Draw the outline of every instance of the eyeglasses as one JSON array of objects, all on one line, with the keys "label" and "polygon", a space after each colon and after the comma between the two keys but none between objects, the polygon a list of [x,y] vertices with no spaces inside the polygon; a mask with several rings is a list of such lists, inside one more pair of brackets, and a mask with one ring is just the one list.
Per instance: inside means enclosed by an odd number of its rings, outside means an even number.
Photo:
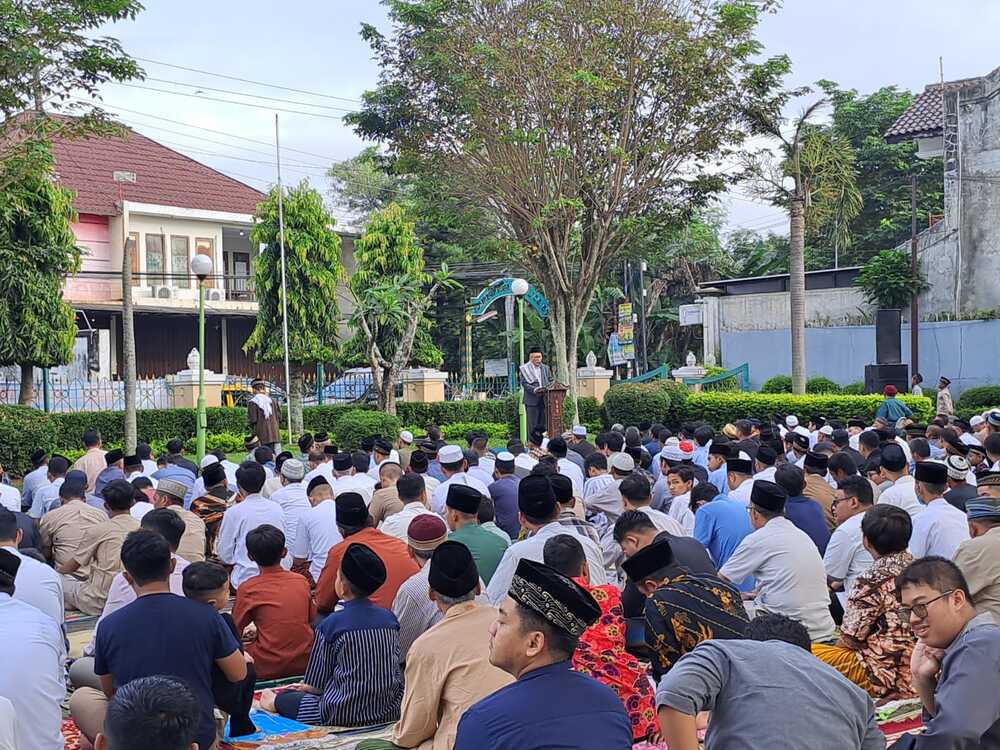
[{"label": "eyeglasses", "polygon": [[911,614],[915,614],[918,619],[922,620],[926,618],[928,614],[928,605],[952,594],[956,590],[952,589],[943,593],[927,602],[915,604],[909,607],[904,606],[897,609],[897,614],[903,622],[909,622]]}]

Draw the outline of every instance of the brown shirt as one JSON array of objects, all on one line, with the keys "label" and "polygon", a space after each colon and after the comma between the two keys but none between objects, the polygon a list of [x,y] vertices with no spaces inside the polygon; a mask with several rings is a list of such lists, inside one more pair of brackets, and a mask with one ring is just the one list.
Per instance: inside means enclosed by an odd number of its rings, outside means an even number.
[{"label": "brown shirt", "polygon": [[267,444],[279,442],[279,406],[276,400],[271,397],[271,413],[269,417],[265,417],[263,410],[251,400],[248,404],[248,421],[251,429],[262,444]]},{"label": "brown shirt", "polygon": [[826,481],[823,476],[812,474],[806,474],[805,479],[806,483],[803,494],[808,497],[814,499],[822,509],[827,526],[832,531],[837,527],[834,520],[832,510],[836,496],[834,490]]},{"label": "brown shirt", "polygon": [[968,584],[978,614],[989,613],[1000,623],[1000,528],[994,527],[984,534],[960,544],[954,557],[954,562],[961,570]]},{"label": "brown shirt", "polygon": [[399,497],[397,488],[394,484],[393,486],[380,489],[374,492],[373,498],[369,508],[369,513],[377,526],[386,518],[397,513],[402,510],[404,504]]},{"label": "brown shirt", "polygon": [[96,480],[99,474],[107,468],[107,463],[105,459],[105,450],[96,447],[90,449],[73,464],[73,469],[83,471],[87,477],[87,492],[91,494],[94,492]]},{"label": "brown shirt", "polygon": [[124,513],[88,528],[73,558],[82,568],[89,566],[88,579],[78,594],[78,602],[80,609],[88,614],[101,614],[105,605],[109,589],[116,574],[123,569],[120,557],[122,544],[129,533],[139,528],[140,522],[128,513]]},{"label": "brown shirt", "polygon": [[82,542],[87,528],[109,521],[107,513],[96,508],[80,500],[72,500],[45,514],[39,522],[41,552],[58,567],[71,560]]},{"label": "brown shirt", "polygon": [[315,600],[321,610],[332,611],[339,599],[335,589],[335,582],[342,558],[350,544],[357,543],[367,546],[381,559],[385,566],[387,575],[385,583],[371,595],[370,599],[374,604],[391,610],[398,589],[406,580],[420,569],[409,555],[407,545],[398,539],[371,528],[365,528],[332,547],[315,589]]},{"label": "brown shirt", "polygon": [[190,563],[204,561],[206,557],[206,526],[204,521],[198,516],[192,512],[184,509],[180,504],[167,506],[179,515],[185,523],[185,529],[177,551],[177,555]]}]

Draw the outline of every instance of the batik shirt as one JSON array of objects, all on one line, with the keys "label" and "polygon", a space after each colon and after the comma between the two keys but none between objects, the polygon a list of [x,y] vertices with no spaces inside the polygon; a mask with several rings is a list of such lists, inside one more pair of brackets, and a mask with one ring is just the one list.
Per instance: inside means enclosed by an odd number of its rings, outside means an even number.
[{"label": "batik shirt", "polygon": [[739,591],[731,585],[717,578],[703,575],[695,576],[683,571],[674,577],[663,580],[646,602],[644,612],[646,623],[646,642],[656,655],[653,665],[654,676],[658,677],[668,671],[680,657],[692,650],[703,640],[743,638],[749,621]]},{"label": "batik shirt", "polygon": [[576,582],[591,594],[600,607],[602,613],[598,621],[588,628],[580,638],[572,662],[575,670],[589,675],[613,689],[624,705],[632,726],[633,738],[639,741],[658,729],[656,714],[653,703],[654,693],[646,672],[635,657],[625,650],[626,627],[621,602],[621,595],[617,587],[610,585],[592,587],[582,578],[575,578]]},{"label": "batik shirt", "polygon": [[841,629],[842,635],[864,644],[857,652],[872,686],[871,694],[877,698],[888,697],[912,696],[910,668],[910,659],[915,639],[907,624],[896,615],[899,604],[895,594],[895,579],[913,560],[912,554],[905,551],[877,559],[869,569],[858,576],[848,601]]}]

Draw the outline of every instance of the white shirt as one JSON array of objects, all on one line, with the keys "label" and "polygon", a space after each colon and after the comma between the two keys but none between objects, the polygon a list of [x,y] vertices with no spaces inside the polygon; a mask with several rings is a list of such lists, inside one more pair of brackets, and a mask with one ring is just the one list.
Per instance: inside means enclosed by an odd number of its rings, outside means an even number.
[{"label": "white shirt", "polygon": [[543,554],[545,542],[552,536],[563,534],[570,535],[583,546],[588,564],[591,586],[603,585],[607,583],[607,575],[604,567],[603,554],[599,546],[590,539],[578,534],[570,528],[555,521],[539,528],[532,536],[517,542],[508,547],[487,587],[486,593],[492,606],[498,606],[507,595],[514,573],[521,558],[543,563]]},{"label": "white shirt", "polygon": [[64,606],[62,580],[59,574],[49,566],[22,554],[15,547],[5,546],[4,549],[20,558],[21,562],[15,578],[15,589],[14,598],[37,608],[54,619],[60,627],[64,621]]},{"label": "white shirt", "polygon": [[520,469],[523,475],[527,475],[534,467],[538,463],[536,459],[527,452],[523,452],[515,457],[515,468]]},{"label": "white shirt", "polygon": [[916,558],[935,555],[949,559],[953,559],[958,546],[969,539],[967,515],[941,498],[937,498],[928,503],[921,514],[913,519],[913,527],[909,547],[911,554]]},{"label": "white shirt", "polygon": [[573,485],[574,497],[583,498],[585,480],[583,472],[575,463],[567,458],[561,458],[557,461],[559,473],[570,478]]},{"label": "white shirt", "polygon": [[416,516],[425,515],[439,516],[421,503],[415,502],[406,503],[400,511],[384,519],[379,526],[379,530],[388,535],[396,537],[405,543],[407,539],[407,531],[410,523]]},{"label": "white shirt", "polygon": [[675,536],[690,536],[690,532],[686,531],[683,526],[677,519],[650,506],[643,506],[635,509],[647,515],[659,533],[665,531]]},{"label": "white shirt", "polygon": [[482,467],[477,465],[478,466],[473,466],[468,469],[467,474],[471,477],[478,480],[483,484],[488,487],[494,480],[491,472],[486,472]]},{"label": "white shirt", "polygon": [[21,492],[16,488],[6,484],[0,483],[0,506],[4,507],[12,512],[21,512]]},{"label": "white shirt", "polygon": [[14,707],[10,700],[4,697],[0,696],[0,750],[17,750],[17,719]]},{"label": "white shirt", "polygon": [[823,559],[824,567],[828,576],[845,582],[843,592],[837,592],[843,606],[853,590],[857,577],[871,566],[874,561],[870,554],[863,546],[863,538],[861,524],[865,513],[859,513],[850,517],[834,530],[829,540]]},{"label": "white shirt", "polygon": [[445,481],[440,484],[433,492],[431,502],[431,510],[443,517],[446,515],[446,500],[450,484],[462,484],[473,488],[480,492],[484,497],[490,497],[489,491],[486,484],[464,472],[460,472],[453,475]]},{"label": "white shirt", "polygon": [[[606,567],[620,573],[620,566],[624,559],[624,553],[620,545],[614,538],[613,525],[609,525],[601,535],[601,546]],[[649,506],[643,506],[635,509],[645,514],[653,524],[658,533],[666,531],[675,536],[688,536],[678,521],[664,513]]]},{"label": "white shirt", "polygon": [[812,641],[829,641],[835,633],[835,625],[829,611],[830,601],[823,562],[813,540],[785,517],[772,518],[765,526],[746,536],[720,571],[720,575],[737,584],[749,577],[756,578],[758,593],[753,605],[756,610],[785,615],[802,623],[808,629]]},{"label": "white shirt", "polygon": [[143,459],[142,462],[143,470],[143,474],[151,478],[153,473],[154,473],[158,470],[157,463],[151,459]]},{"label": "white shirt", "polygon": [[777,470],[775,466],[770,466],[753,475],[753,480],[764,480],[773,482],[776,471]]},{"label": "white shirt", "polygon": [[479,467],[491,477],[494,473],[495,469],[495,460],[491,455],[479,456]]},{"label": "white shirt", "polygon": [[[48,473],[48,469],[47,464],[39,467],[28,473],[24,478],[22,482],[22,495],[24,503],[30,503],[29,515],[35,510],[35,493],[40,489],[49,484]],[[41,517],[39,512],[39,515],[32,515],[32,517],[37,518]]]},{"label": "white shirt", "polygon": [[361,495],[367,505],[370,505],[373,497],[375,483],[365,474],[353,474],[334,478],[331,482],[331,486],[335,497],[348,492],[353,492]]},{"label": "white shirt", "polygon": [[[216,553],[222,562],[234,566],[230,578],[233,587],[237,588],[246,580],[258,574],[258,566],[249,558],[246,547],[246,537],[249,532],[264,524],[269,524],[284,531],[284,518],[281,506],[277,503],[258,494],[250,494],[243,501],[234,505],[225,512],[220,528]],[[282,564],[287,564],[283,559]]]},{"label": "white shirt", "polygon": [[65,477],[58,477],[47,485],[38,489],[33,495],[32,502],[32,506],[28,513],[34,518],[40,518],[51,508],[48,506],[57,507],[60,502],[59,497],[59,489],[65,481]]},{"label": "white shirt", "polygon": [[312,509],[311,505],[306,494],[306,486],[299,482],[294,482],[282,487],[271,494],[270,500],[279,504],[282,509],[284,521],[285,545],[287,550],[293,550],[301,516]]},{"label": "white shirt", "polygon": [[728,490],[728,499],[738,501],[749,507],[754,478],[744,480],[737,488]]},{"label": "white shirt", "polygon": [[909,513],[912,519],[924,511],[924,507],[919,501],[915,492],[915,481],[913,476],[904,474],[878,496],[877,503],[893,505],[901,508]]},{"label": "white shirt", "polygon": [[154,506],[150,503],[146,501],[139,501],[134,503],[130,511],[131,516],[141,521],[145,514],[153,510]]},{"label": "white shirt", "polygon": [[61,704],[65,698],[64,666],[66,654],[62,629],[52,618],[33,606],[12,598],[6,594],[0,594],[0,643],[5,644],[0,676],[0,694],[12,702],[17,719],[17,748],[24,750],[64,750],[64,739],[61,732],[62,716]]},{"label": "white shirt", "polygon": [[334,500],[326,500],[304,512],[300,517],[294,545],[288,547],[294,557],[310,560],[310,573],[314,581],[318,581],[326,562],[329,550],[343,539],[336,524],[336,505]]},{"label": "white shirt", "polygon": [[428,497],[432,496],[433,492],[441,485],[441,481],[438,479],[425,473],[419,475],[424,479],[425,491]]},{"label": "white shirt", "polygon": [[332,473],[332,463],[328,461],[324,461],[319,464],[313,469],[306,472],[303,483],[307,488],[312,479],[318,476],[324,476],[332,487],[334,480]]},{"label": "white shirt", "polygon": [[690,492],[685,492],[680,495],[672,497],[667,513],[669,517],[677,522],[683,530],[683,535],[690,536],[693,532],[695,521],[695,517],[690,508]]}]

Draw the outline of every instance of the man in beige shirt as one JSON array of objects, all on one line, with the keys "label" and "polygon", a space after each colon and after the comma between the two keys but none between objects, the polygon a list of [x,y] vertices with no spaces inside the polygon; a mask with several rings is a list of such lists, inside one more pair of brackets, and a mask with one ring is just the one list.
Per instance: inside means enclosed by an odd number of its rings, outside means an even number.
[{"label": "man in beige shirt", "polygon": [[[89,615],[100,615],[103,610],[113,578],[122,568],[120,553],[125,537],[140,526],[140,522],[130,514],[134,499],[134,489],[126,480],[113,480],[104,489],[104,501],[110,517],[107,521],[93,526],[86,530],[79,548],[70,560],[56,568],[63,576],[65,604],[68,609],[77,609]],[[72,576],[83,568],[87,570],[87,579],[82,581]]]},{"label": "man in beige shirt", "polygon": [[469,707],[513,681],[512,676],[489,664],[490,640],[486,635],[497,618],[494,608],[478,605],[474,600],[480,589],[480,577],[468,547],[459,542],[445,541],[436,548],[429,564],[430,596],[443,614],[443,619],[415,640],[407,655],[405,675],[405,688],[399,720],[393,728],[392,743],[399,747],[423,750],[451,750],[455,744],[459,720]]},{"label": "man in beige shirt", "polygon": [[69,481],[62,482],[58,490],[61,506],[45,514],[39,522],[40,552],[58,568],[71,560],[82,543],[86,530],[108,521],[108,514],[90,505],[85,502],[85,481]]},{"label": "man in beige shirt", "polygon": [[153,504],[155,509],[167,508],[178,514],[185,524],[185,530],[178,546],[177,555],[190,563],[199,562],[206,560],[206,526],[204,522],[199,516],[183,507],[183,503],[187,488],[185,484],[176,480],[168,479],[160,479],[155,489]]},{"label": "man in beige shirt", "polygon": [[982,496],[966,501],[966,510],[971,539],[960,544],[953,560],[961,570],[968,584],[976,610],[980,614],[989,613],[1000,623],[1000,498]]},{"label": "man in beige shirt", "polygon": [[824,517],[828,527],[831,531],[836,528],[832,510],[836,497],[835,491],[826,480],[829,459],[825,454],[809,451],[804,458],[803,467],[806,482],[803,494],[817,502],[823,511]]},{"label": "man in beige shirt", "polygon": [[369,507],[369,513],[377,527],[386,518],[397,513],[402,510],[404,504],[400,499],[396,485],[402,475],[402,468],[396,463],[387,460],[381,464],[379,471],[379,479],[381,488],[375,491]]},{"label": "man in beige shirt", "polygon": [[107,468],[105,457],[106,452],[102,448],[101,434],[95,429],[87,429],[83,434],[83,442],[86,452],[73,464],[73,469],[83,471],[87,476],[87,493],[92,494],[95,489],[95,484],[99,474]]}]

